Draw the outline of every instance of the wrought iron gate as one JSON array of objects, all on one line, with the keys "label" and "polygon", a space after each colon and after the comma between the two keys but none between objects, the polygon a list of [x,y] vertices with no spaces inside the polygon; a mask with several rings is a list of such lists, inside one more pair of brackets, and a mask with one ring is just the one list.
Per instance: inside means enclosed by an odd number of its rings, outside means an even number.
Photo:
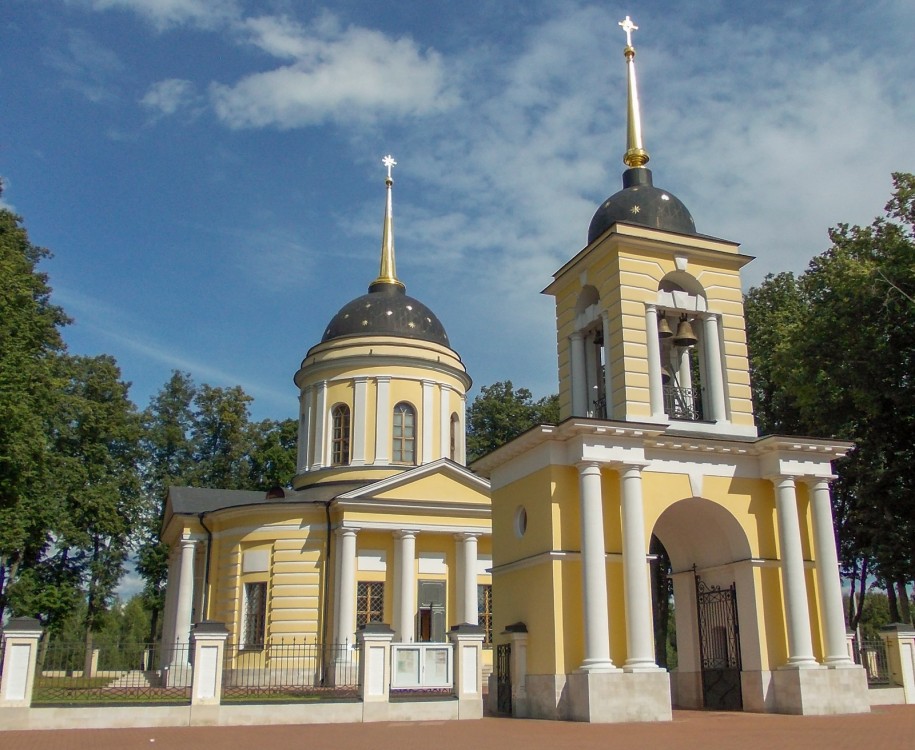
[{"label": "wrought iron gate", "polygon": [[498,713],[512,715],[512,701],[511,670],[510,666],[511,660],[511,643],[501,644],[496,646],[497,708]]},{"label": "wrought iron gate", "polygon": [[732,583],[730,587],[708,586],[696,574],[697,609],[703,697],[705,709],[714,710],[742,710],[742,697],[740,680],[741,668],[739,629],[737,612],[736,585]]}]

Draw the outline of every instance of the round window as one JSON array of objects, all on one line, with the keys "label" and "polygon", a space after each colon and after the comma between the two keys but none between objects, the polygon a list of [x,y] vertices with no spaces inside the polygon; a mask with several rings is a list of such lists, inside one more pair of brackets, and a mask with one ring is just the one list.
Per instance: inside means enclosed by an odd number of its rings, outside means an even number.
[{"label": "round window", "polygon": [[518,506],[515,512],[514,519],[514,529],[517,537],[520,538],[525,534],[527,527],[527,510],[522,506]]}]

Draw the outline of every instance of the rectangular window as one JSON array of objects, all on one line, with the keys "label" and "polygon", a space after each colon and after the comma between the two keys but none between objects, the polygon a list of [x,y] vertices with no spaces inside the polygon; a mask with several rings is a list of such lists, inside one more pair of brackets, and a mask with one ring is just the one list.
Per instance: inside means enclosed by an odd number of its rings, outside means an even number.
[{"label": "rectangular window", "polygon": [[242,649],[261,649],[264,645],[266,628],[267,582],[257,582],[244,584],[244,611],[242,627]]},{"label": "rectangular window", "polygon": [[357,629],[373,622],[383,622],[384,596],[384,582],[358,582],[357,587],[356,620]]},{"label": "rectangular window", "polygon": [[481,584],[477,586],[478,594],[478,625],[484,629],[484,645],[492,645],[492,586],[489,584]]}]

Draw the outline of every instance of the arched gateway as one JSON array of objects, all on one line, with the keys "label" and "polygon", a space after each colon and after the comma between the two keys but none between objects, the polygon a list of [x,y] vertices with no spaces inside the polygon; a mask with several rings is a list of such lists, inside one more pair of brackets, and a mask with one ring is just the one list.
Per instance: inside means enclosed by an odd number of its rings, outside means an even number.
[{"label": "arched gateway", "polygon": [[[492,480],[494,631],[496,644],[511,645],[511,704],[514,715],[594,721],[669,720],[672,705],[818,714],[869,711],[864,672],[852,663],[847,650],[829,491],[831,462],[852,448],[842,441],[757,435],[750,391],[740,271],[750,261],[735,243],[699,234],[683,202],[654,185],[641,137],[634,63],[635,49],[625,46],[629,89],[629,123],[623,188],[600,205],[589,227],[588,244],[562,266],[544,291],[555,298],[561,422],[534,428],[471,466]],[[679,663],[671,673],[658,664],[648,554],[655,538],[670,557]],[[636,28],[626,19],[627,36]]]}]

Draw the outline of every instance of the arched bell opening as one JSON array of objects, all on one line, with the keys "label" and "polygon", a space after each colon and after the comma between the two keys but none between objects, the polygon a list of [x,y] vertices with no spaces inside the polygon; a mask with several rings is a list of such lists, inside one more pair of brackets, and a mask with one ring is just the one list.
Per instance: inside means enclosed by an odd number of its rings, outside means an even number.
[{"label": "arched bell opening", "polygon": [[591,285],[585,285],[579,295],[575,309],[575,330],[570,339],[570,362],[572,378],[572,416],[606,419],[613,415],[608,407],[609,375],[607,370],[608,354],[608,335],[605,316],[600,311],[598,290]]}]

